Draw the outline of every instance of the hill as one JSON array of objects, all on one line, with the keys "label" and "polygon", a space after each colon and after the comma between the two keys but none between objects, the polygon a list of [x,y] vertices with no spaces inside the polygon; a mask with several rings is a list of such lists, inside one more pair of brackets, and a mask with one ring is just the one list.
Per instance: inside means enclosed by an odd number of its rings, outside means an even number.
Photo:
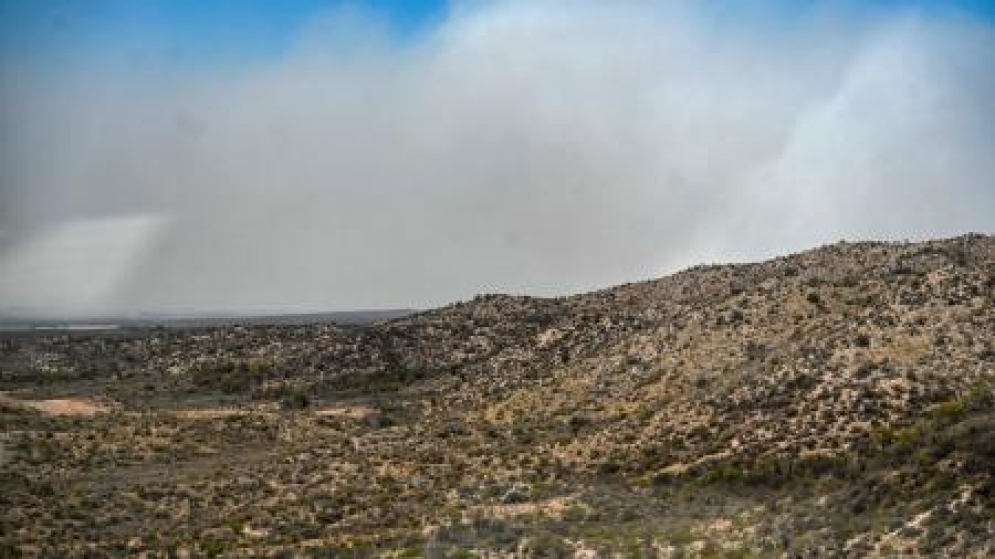
[{"label": "hill", "polygon": [[41,335],[0,339],[0,422],[3,426],[0,538],[8,555],[165,555],[169,552],[229,556],[269,556],[291,551],[307,556],[730,557],[896,556],[983,557],[995,555],[995,241],[995,237],[971,235],[926,243],[841,243],[757,264],[698,267],[664,278],[559,299],[492,295],[359,328],[330,324],[221,326],[209,328]]}]

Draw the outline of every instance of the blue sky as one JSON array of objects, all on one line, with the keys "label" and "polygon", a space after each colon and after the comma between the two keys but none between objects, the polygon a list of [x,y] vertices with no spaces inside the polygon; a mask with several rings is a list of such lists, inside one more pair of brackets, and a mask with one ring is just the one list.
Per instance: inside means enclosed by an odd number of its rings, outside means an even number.
[{"label": "blue sky", "polygon": [[[181,65],[222,61],[251,61],[260,57],[278,55],[291,45],[297,33],[316,16],[343,6],[358,7],[386,21],[395,41],[413,41],[445,18],[448,8],[446,0],[381,0],[377,1],[303,0],[0,0],[0,52],[6,61],[67,62],[76,64],[94,59],[108,58],[171,60]],[[954,13],[990,21],[995,20],[995,0],[868,0],[850,4],[858,10],[880,13],[915,10],[930,17]],[[757,3],[746,0],[727,0],[711,4],[716,16],[723,19],[740,17],[757,9],[767,18],[790,18],[806,13],[813,2],[781,0],[773,10],[770,2]]]},{"label": "blue sky", "polygon": [[411,40],[445,16],[447,5],[443,0],[416,1],[386,0],[375,2],[344,2],[340,0],[62,0],[0,0],[0,48],[5,59],[78,63],[82,60],[139,56],[172,61],[182,64],[221,60],[241,61],[278,54],[290,45],[301,28],[321,14],[344,7],[357,8],[387,22],[394,40]]}]

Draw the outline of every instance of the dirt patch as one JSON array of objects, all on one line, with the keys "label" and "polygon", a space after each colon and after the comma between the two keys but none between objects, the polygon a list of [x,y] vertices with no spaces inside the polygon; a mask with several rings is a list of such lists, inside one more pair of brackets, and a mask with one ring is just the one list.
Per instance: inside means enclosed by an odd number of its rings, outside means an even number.
[{"label": "dirt patch", "polygon": [[112,408],[104,403],[92,400],[71,398],[61,399],[31,400],[23,400],[11,398],[5,395],[0,395],[0,402],[6,405],[34,410],[46,415],[65,416],[80,416],[87,417],[109,412]]},{"label": "dirt patch", "polygon": [[375,410],[371,408],[363,406],[344,406],[322,409],[315,412],[317,416],[324,417],[329,417],[344,418],[358,420],[364,419],[372,416],[376,414]]},{"label": "dirt patch", "polygon": [[490,518],[506,519],[535,514],[562,518],[566,510],[577,503],[577,496],[565,496],[549,499],[544,501],[523,503],[486,505],[475,507],[471,509]]},{"label": "dirt patch", "polygon": [[184,419],[205,420],[220,419],[245,415],[249,413],[247,410],[242,410],[226,408],[205,408],[203,409],[194,409],[180,410],[175,412],[176,417]]}]

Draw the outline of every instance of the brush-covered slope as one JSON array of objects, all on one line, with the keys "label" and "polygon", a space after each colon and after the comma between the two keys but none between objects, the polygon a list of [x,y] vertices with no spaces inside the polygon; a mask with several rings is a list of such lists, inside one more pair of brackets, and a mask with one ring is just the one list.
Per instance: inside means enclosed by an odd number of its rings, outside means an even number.
[{"label": "brush-covered slope", "polygon": [[[291,549],[314,556],[467,556],[841,556],[992,556],[995,524],[995,237],[975,236],[915,244],[843,243],[758,264],[698,267],[666,278],[558,299],[488,296],[365,328],[325,325],[128,332],[113,334],[1,339],[4,441],[2,539],[10,553],[42,554],[44,549],[118,555],[175,551],[264,556]],[[85,399],[110,411],[84,416],[52,413],[52,399]]]}]

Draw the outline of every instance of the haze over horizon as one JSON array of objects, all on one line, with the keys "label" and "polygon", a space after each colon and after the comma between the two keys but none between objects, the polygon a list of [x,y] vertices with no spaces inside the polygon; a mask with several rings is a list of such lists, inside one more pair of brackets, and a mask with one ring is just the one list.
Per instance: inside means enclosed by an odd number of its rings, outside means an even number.
[{"label": "haze over horizon", "polygon": [[197,309],[215,311],[296,311],[428,307],[491,291],[553,296],[659,276],[690,265],[760,259],[843,239],[905,240],[995,231],[995,12],[983,2],[878,1],[861,3],[723,2],[426,2],[31,2],[0,1],[0,308],[21,307],[66,313]]}]

